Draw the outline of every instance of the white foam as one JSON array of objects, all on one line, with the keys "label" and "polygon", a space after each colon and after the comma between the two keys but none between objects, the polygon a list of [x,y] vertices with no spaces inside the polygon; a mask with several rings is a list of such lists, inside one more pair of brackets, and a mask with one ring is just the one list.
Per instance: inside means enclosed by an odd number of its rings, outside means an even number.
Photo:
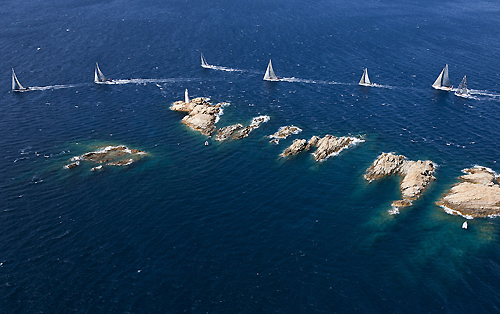
[{"label": "white foam", "polygon": [[470,219],[474,219],[474,217],[470,215],[465,215],[460,212],[456,210],[454,210],[444,205],[440,205],[444,210],[445,212],[451,215],[458,215],[464,217],[462,218]]},{"label": "white foam", "polygon": [[30,90],[37,91],[53,90],[60,89],[72,88],[76,87],[82,84],[70,84],[68,85],[60,85],[42,86],[37,86],[29,87],[29,92]]},{"label": "white foam", "polygon": [[395,206],[391,206],[391,209],[387,211],[389,212],[388,213],[391,215],[395,215],[400,214],[399,208]]}]

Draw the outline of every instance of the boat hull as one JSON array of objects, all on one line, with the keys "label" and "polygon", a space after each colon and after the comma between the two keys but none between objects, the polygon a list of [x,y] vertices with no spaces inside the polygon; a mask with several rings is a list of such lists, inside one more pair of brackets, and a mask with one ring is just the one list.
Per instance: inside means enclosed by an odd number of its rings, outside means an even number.
[{"label": "boat hull", "polygon": [[437,90],[447,91],[451,91],[454,89],[451,87],[446,87],[442,86],[440,87],[432,86],[433,88]]},{"label": "boat hull", "polygon": [[268,79],[264,78],[263,80],[265,81],[276,82],[280,81],[280,79]]},{"label": "boat hull", "polygon": [[23,89],[14,89],[11,91],[16,92],[24,92],[29,91],[29,88],[25,88]]},{"label": "boat hull", "polygon": [[371,87],[375,85],[372,83],[359,83],[360,86]]},{"label": "boat hull", "polygon": [[455,93],[456,96],[467,99],[467,98],[471,98],[471,95],[469,94],[465,94]]}]

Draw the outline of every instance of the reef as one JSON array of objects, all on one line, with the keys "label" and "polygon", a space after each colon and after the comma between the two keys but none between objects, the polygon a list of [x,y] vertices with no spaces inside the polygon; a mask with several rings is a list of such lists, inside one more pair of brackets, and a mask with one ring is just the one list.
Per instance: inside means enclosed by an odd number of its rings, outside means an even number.
[{"label": "reef", "polygon": [[407,160],[406,156],[400,155],[395,155],[391,153],[382,153],[367,170],[364,176],[364,178],[370,182],[390,175],[396,174],[402,176],[403,178],[400,184],[400,189],[402,193],[402,200],[393,201],[392,205],[396,210],[392,212],[397,212],[397,208],[410,206],[414,200],[418,199],[430,182],[436,179],[433,175],[435,171],[435,166],[433,162],[429,160],[423,161],[420,160],[416,161]]},{"label": "reef", "polygon": [[122,145],[118,146],[108,146],[91,152],[85,153],[79,156],[72,157],[69,164],[65,165],[64,168],[69,169],[74,168],[78,166],[84,161],[95,163],[101,165],[91,168],[91,171],[94,171],[102,169],[102,165],[111,166],[124,166],[129,165],[136,161],[140,159],[147,154],[146,152],[128,148],[128,147]]},{"label": "reef", "polygon": [[231,137],[233,139],[240,139],[246,137],[254,130],[260,127],[261,124],[269,121],[271,117],[264,115],[253,118],[251,123],[247,126],[243,127],[243,124],[236,124],[228,126],[221,128],[217,131],[216,138],[217,141],[222,141],[227,139]]},{"label": "reef", "polygon": [[469,218],[480,217],[491,217],[500,215],[500,188],[498,176],[493,170],[485,167],[475,166],[475,167],[462,170],[466,174],[458,178],[462,181],[453,186],[436,204],[444,208],[447,213],[459,215]]},{"label": "reef", "polygon": [[182,122],[194,130],[198,131],[204,135],[211,136],[216,130],[215,124],[218,122],[219,118],[223,113],[223,107],[229,104],[225,103],[219,103],[215,105],[210,104],[207,98],[198,97],[193,99],[189,102],[181,101],[177,101],[169,108],[174,111],[187,112],[188,114],[182,120]]},{"label": "reef", "polygon": [[317,147],[316,151],[312,154],[316,161],[323,161],[332,156],[338,155],[342,151],[347,148],[365,140],[357,137],[337,137],[330,135],[326,135],[325,137],[321,138],[314,136],[308,141],[304,139],[297,139],[287,148],[280,154],[280,157],[285,157],[297,154],[303,151],[309,150],[313,146]]},{"label": "reef", "polygon": [[279,128],[279,130],[275,133],[269,136],[271,138],[270,142],[274,144],[278,144],[280,139],[285,139],[291,135],[293,134],[297,134],[303,131],[299,128],[293,125],[290,126],[286,126]]}]

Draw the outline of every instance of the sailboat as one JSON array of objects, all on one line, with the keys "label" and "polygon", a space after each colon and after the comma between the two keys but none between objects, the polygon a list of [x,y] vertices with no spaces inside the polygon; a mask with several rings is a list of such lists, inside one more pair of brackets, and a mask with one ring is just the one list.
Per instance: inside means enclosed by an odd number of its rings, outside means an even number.
[{"label": "sailboat", "polygon": [[435,89],[449,91],[453,90],[452,89],[452,87],[450,83],[448,71],[448,65],[446,64],[445,66],[438,77],[435,81],[432,86]]},{"label": "sailboat", "polygon": [[468,229],[468,224],[466,220],[462,225],[463,230],[464,229]]},{"label": "sailboat", "polygon": [[16,75],[13,69],[12,67],[12,91],[19,92],[29,91],[29,87],[23,87],[18,80]]},{"label": "sailboat", "polygon": [[111,82],[112,82],[112,80],[108,78],[106,78],[100,69],[97,62],[96,63],[95,74],[94,78],[94,82],[97,84],[107,84]]},{"label": "sailboat", "polygon": [[455,95],[461,97],[465,98],[469,98],[470,96],[470,94],[467,88],[466,77],[465,75],[460,84],[455,92]]},{"label": "sailboat", "polygon": [[362,76],[359,82],[359,85],[364,86],[372,86],[375,84],[371,83],[371,82],[368,76],[367,69],[368,68],[365,68]]},{"label": "sailboat", "polygon": [[201,65],[203,68],[207,68],[208,69],[213,68],[213,66],[207,63],[205,58],[204,57],[202,53],[201,54]]},{"label": "sailboat", "polygon": [[279,77],[275,75],[272,65],[271,60],[270,60],[264,77],[263,80],[270,81],[279,81]]}]

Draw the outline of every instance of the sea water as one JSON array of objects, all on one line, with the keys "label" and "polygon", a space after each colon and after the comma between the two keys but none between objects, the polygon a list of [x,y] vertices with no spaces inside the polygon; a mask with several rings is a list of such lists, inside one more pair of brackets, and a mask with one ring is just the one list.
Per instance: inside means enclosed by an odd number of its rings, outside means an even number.
[{"label": "sea water", "polygon": [[[499,171],[499,123],[500,108],[498,19],[500,4],[493,1],[303,1],[133,1],[6,1],[0,8],[0,67],[1,71],[0,160],[0,312],[5,313],[316,313],[492,313],[500,306],[499,218],[470,220],[468,231],[461,228],[464,217],[449,215],[434,203],[450,188],[463,169],[478,164]],[[369,183],[362,178],[365,171],[381,152],[401,153],[413,160],[431,160],[438,165],[435,180],[414,205],[391,216],[391,201],[401,198],[397,176]],[[192,97],[209,97],[213,103],[229,102],[216,126],[221,127],[235,123],[250,124],[254,117],[267,114],[271,119],[242,140],[215,142],[181,124],[184,114],[168,110],[172,102],[183,99],[186,87]],[[329,134],[358,136],[366,140],[320,163],[307,153],[280,160],[279,155],[295,139]],[[146,151],[148,155],[132,165],[89,172],[91,165],[63,169],[72,157],[113,144]],[[432,90],[431,85],[447,63],[451,81],[456,87],[465,74],[475,99],[463,99],[447,92]],[[296,125],[304,131],[273,146],[267,138],[284,125]],[[100,85],[92,83],[95,63],[118,84]],[[10,92],[11,67],[29,93]],[[262,81],[269,58],[282,82]],[[376,86],[369,88],[357,85],[365,67]],[[209,63],[220,68],[203,69],[200,65],[201,52]]]}]

